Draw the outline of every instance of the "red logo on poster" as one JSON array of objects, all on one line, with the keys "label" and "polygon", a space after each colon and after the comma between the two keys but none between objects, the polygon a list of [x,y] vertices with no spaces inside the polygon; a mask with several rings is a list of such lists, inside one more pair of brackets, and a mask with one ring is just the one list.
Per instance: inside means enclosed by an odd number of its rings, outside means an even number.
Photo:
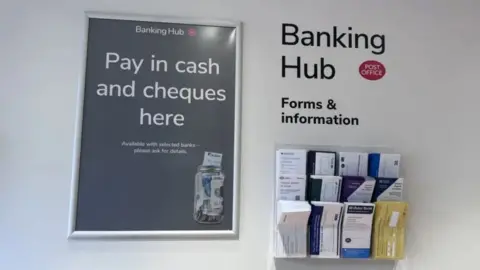
[{"label": "red logo on poster", "polygon": [[188,35],[191,36],[196,36],[196,30],[194,28],[190,28],[189,30],[188,28]]},{"label": "red logo on poster", "polygon": [[373,60],[369,60],[364,62],[359,66],[359,72],[362,77],[368,80],[378,80],[382,78],[383,78],[386,73],[386,69],[384,65],[381,63],[377,61]]}]

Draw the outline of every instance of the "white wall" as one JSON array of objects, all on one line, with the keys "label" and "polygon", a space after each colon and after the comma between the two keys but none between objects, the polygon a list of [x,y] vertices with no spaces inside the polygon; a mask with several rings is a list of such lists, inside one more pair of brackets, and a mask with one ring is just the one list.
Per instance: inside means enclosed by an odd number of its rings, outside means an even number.
[{"label": "white wall", "polygon": [[[386,145],[398,149],[404,156],[408,199],[411,204],[407,259],[397,265],[397,269],[424,270],[477,269],[480,216],[476,214],[480,201],[475,188],[480,188],[477,170],[480,130],[477,120],[480,113],[478,85],[480,1],[378,1],[204,0],[136,0],[94,0],[72,1],[48,0],[2,1],[0,9],[0,170],[0,268],[7,270],[141,269],[266,270],[271,262],[268,252],[272,206],[274,143],[368,145]],[[83,13],[86,9],[140,13],[235,19],[244,21],[244,47],[241,214],[240,241],[176,242],[172,241],[126,242],[96,241],[68,242],[66,238],[76,95],[83,33]],[[292,22],[314,29],[351,25],[358,31],[386,33],[388,50],[382,56],[374,57],[365,51],[296,48],[281,46],[281,22]],[[344,114],[360,117],[361,125],[356,128],[340,128],[310,125],[280,125],[280,97],[285,95],[300,99],[336,98]],[[312,62],[323,55],[335,63],[342,76],[332,81],[312,81],[280,78],[281,54],[300,55]],[[368,262],[349,263],[310,261],[281,263],[278,269],[393,269],[391,264]],[[388,74],[383,80],[371,83],[358,78],[357,65],[368,58],[378,59],[386,65]]]}]

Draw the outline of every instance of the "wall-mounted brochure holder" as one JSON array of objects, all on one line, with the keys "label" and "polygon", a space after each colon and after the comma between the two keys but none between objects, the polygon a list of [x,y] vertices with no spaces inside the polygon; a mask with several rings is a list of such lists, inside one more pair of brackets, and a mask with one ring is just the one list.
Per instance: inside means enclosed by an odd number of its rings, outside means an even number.
[{"label": "wall-mounted brochure holder", "polygon": [[405,227],[408,205],[403,199],[403,188],[404,180],[401,176],[400,163],[401,156],[390,149],[385,147],[296,146],[288,145],[280,145],[276,147],[275,192],[274,200],[273,257],[277,259],[294,258],[360,259],[373,260],[399,260],[404,258]]}]

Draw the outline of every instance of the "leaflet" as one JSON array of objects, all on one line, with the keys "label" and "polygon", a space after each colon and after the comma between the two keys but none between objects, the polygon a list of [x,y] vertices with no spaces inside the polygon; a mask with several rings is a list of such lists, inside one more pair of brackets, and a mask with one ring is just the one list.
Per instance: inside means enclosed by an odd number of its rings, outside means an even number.
[{"label": "leaflet", "polygon": [[308,200],[312,201],[333,202],[338,202],[339,200],[342,181],[342,177],[338,176],[327,176],[311,175],[309,180],[308,191]]},{"label": "leaflet", "polygon": [[408,210],[408,204],[405,202],[376,202],[376,211],[374,219],[372,246],[372,258],[377,259],[386,259],[399,260],[404,258],[405,230],[406,217]]},{"label": "leaflet", "polygon": [[343,219],[341,257],[344,258],[370,258],[370,248],[371,240],[372,224],[375,208],[375,204],[369,203],[345,203],[345,213]]},{"label": "leaflet", "polygon": [[306,188],[307,181],[305,175],[281,175],[277,177],[276,187],[277,189],[277,195],[276,200],[292,200],[303,201],[305,200]]},{"label": "leaflet", "polygon": [[309,151],[307,161],[308,159],[308,168],[309,166],[308,172],[309,174],[318,175],[335,175],[336,156],[336,152],[313,151]]},{"label": "leaflet", "polygon": [[340,176],[368,176],[368,153],[350,152],[338,152],[339,160],[339,166],[338,171]]},{"label": "leaflet", "polygon": [[370,153],[368,159],[369,164],[368,175],[372,177],[393,178],[398,178],[400,173],[400,161],[401,155],[399,154]]},{"label": "leaflet", "polygon": [[304,201],[287,201],[281,200],[277,202],[277,214],[276,247],[276,257],[307,257],[307,239],[308,221],[311,211],[311,207],[309,203]]},{"label": "leaflet", "polygon": [[312,257],[335,258],[339,258],[340,254],[340,223],[344,204],[331,202],[311,202],[312,207],[309,224],[309,253]]},{"label": "leaflet", "polygon": [[403,186],[404,178],[376,178],[376,182],[372,198],[372,202],[381,201],[402,201],[403,197]]},{"label": "leaflet", "polygon": [[342,179],[342,187],[340,199],[340,202],[362,202],[367,203],[371,202],[372,197],[376,181],[375,179],[371,177],[349,176],[344,176]]},{"label": "leaflet", "polygon": [[307,150],[302,149],[280,149],[276,151],[276,176],[283,175],[306,175]]}]

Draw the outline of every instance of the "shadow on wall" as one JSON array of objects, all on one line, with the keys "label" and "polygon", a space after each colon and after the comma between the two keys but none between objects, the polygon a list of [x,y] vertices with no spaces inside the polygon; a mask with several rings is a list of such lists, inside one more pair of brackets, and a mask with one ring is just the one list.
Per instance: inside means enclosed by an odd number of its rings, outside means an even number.
[{"label": "shadow on wall", "polygon": [[9,153],[9,149],[7,141],[7,136],[6,138],[5,134],[0,134],[0,194],[2,193],[1,191],[6,189],[5,188],[6,182],[7,181],[6,177],[7,171],[7,156]]},{"label": "shadow on wall", "polygon": [[9,154],[9,150],[10,150],[8,146],[7,138],[6,134],[1,134],[0,132],[0,168],[1,172],[5,172],[5,171],[7,168],[7,155]]},{"label": "shadow on wall", "polygon": [[289,270],[293,269],[298,270],[313,270],[311,269],[320,270],[343,270],[347,269],[364,270],[388,270],[395,269],[395,262],[386,260],[382,261],[367,260],[353,259],[322,259],[306,258],[308,259],[275,259],[275,266],[276,270]]},{"label": "shadow on wall", "polygon": [[[6,134],[0,134],[0,202],[6,202],[2,199],[6,198],[9,193],[8,187],[12,188],[11,187],[11,180],[9,176],[10,170],[11,172],[11,167],[8,167],[8,160],[10,154],[11,156],[13,149],[12,151],[12,146],[8,144],[7,138]],[[0,219],[1,221],[1,216]]]}]

